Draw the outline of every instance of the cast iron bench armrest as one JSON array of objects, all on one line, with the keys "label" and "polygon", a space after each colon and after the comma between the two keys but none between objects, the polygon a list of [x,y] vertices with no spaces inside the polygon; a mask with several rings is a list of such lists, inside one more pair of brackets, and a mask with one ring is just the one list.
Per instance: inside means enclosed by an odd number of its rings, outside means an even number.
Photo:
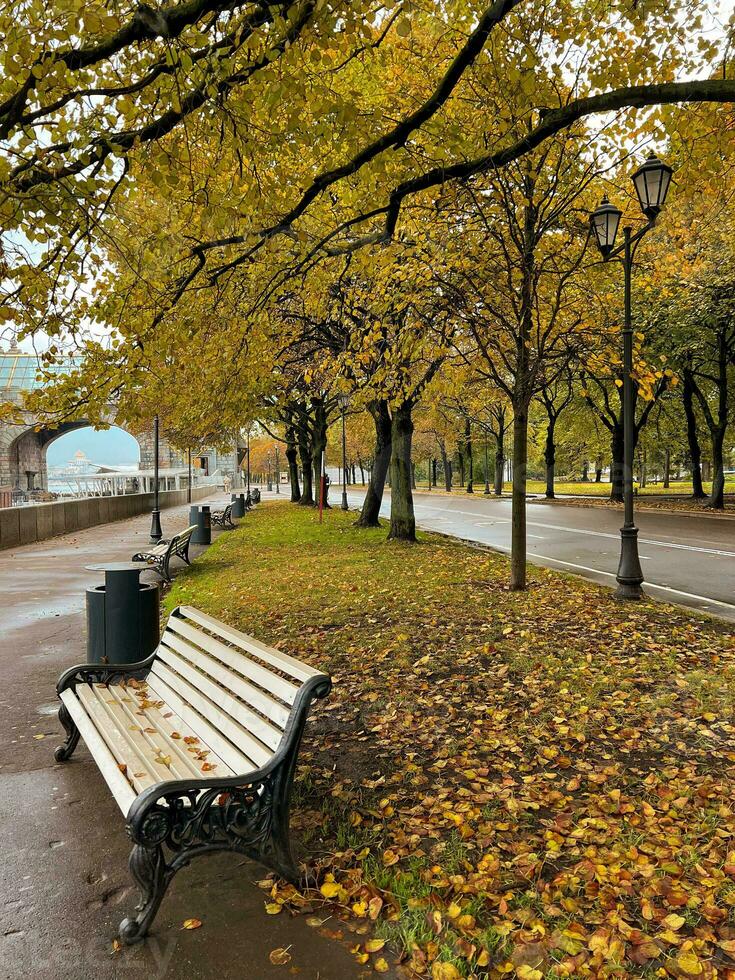
[{"label": "cast iron bench armrest", "polygon": [[137,677],[147,674],[155,658],[155,653],[143,661],[129,664],[81,664],[73,666],[64,671],[57,682],[56,689],[57,695],[66,689],[75,687],[79,683],[93,684],[94,683],[109,684],[128,677]]}]

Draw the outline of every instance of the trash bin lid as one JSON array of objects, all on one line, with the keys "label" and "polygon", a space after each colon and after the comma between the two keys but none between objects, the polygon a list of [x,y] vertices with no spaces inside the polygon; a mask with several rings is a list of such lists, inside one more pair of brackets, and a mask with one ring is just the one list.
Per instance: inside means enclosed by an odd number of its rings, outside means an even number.
[{"label": "trash bin lid", "polygon": [[93,571],[103,571],[107,572],[126,571],[136,571],[141,572],[145,570],[147,566],[143,563],[138,562],[120,561],[119,562],[99,563],[93,564],[85,567],[86,570]]}]

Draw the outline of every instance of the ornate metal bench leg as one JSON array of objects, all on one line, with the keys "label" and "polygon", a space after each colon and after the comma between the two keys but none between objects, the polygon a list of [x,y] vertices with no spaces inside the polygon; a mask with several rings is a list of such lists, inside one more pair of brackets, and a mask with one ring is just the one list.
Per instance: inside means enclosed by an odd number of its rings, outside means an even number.
[{"label": "ornate metal bench leg", "polygon": [[136,908],[136,917],[126,917],[121,923],[119,929],[119,937],[124,944],[131,945],[143,940],[159,908],[173,874],[167,868],[162,847],[158,845],[150,847],[135,844],[130,856],[129,865],[132,876],[140,888],[141,894],[141,902]]},{"label": "ornate metal bench leg", "polygon": [[65,704],[61,703],[58,714],[59,720],[66,732],[67,736],[65,743],[59,746],[55,749],[54,756],[56,761],[60,762],[68,760],[73,753],[78,743],[80,736],[79,730],[71,717]]},{"label": "ornate metal bench leg", "polygon": [[282,877],[294,885],[298,886],[303,876],[299,870],[294,860],[288,843],[283,843],[277,842],[275,845],[273,854],[266,863],[270,866]]}]

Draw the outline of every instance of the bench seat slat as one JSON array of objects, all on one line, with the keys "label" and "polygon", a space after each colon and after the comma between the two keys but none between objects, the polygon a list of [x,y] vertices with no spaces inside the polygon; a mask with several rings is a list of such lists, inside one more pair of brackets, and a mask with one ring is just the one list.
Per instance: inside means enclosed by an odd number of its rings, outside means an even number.
[{"label": "bench seat slat", "polygon": [[149,675],[160,677],[210,723],[225,734],[229,740],[259,767],[269,760],[273,752],[251,734],[247,726],[247,720],[253,714],[231,694],[182,661],[172,670],[170,665],[157,658]]},{"label": "bench seat slat", "polygon": [[200,647],[207,653],[221,660],[237,670],[265,690],[280,698],[289,705],[292,705],[298,691],[298,686],[252,660],[240,650],[233,649],[218,639],[195,627],[176,616],[172,616],[168,622],[166,632],[173,631]]},{"label": "bench seat slat", "polygon": [[259,767],[197,711],[189,704],[160,676],[149,674],[147,681],[150,690],[156,694],[187,723],[195,734],[215,752],[230,768],[233,774],[244,774]]},{"label": "bench seat slat", "polygon": [[217,660],[204,654],[184,641],[175,634],[167,632],[162,639],[158,652],[160,659],[167,660],[171,649],[194,666],[209,675],[223,687],[231,691],[261,714],[265,715],[264,720],[253,713],[252,726],[248,722],[248,728],[274,750],[279,743],[288,720],[290,709],[247,682],[238,674]]},{"label": "bench seat slat", "polygon": [[[185,777],[190,774],[176,764],[161,735],[143,733],[142,728],[146,721],[140,716],[134,721],[125,711],[125,706],[109,694],[103,685],[85,686],[77,688],[77,694],[86,711],[120,764],[127,767],[126,776],[138,791],[156,783]],[[171,765],[167,766],[155,760],[159,753],[171,757]]]},{"label": "bench seat slat", "polygon": [[[206,762],[215,767],[216,775],[231,775],[232,771],[179,717],[172,713],[166,704],[161,708],[152,707],[143,709],[141,714],[138,698],[132,704],[126,700],[131,696],[129,691],[117,685],[106,688],[101,685],[95,685],[97,695],[104,698],[109,711],[116,719],[120,718],[128,727],[129,732],[137,746],[141,737],[150,745],[154,754],[159,750],[171,759],[169,778],[197,778],[203,775],[201,767]],[[189,752],[184,737],[195,736],[199,742],[194,747],[200,752],[207,752],[206,758],[198,760],[194,752]],[[170,736],[173,732],[182,737],[175,739]],[[146,728],[154,728],[156,732],[147,732]],[[108,704],[113,698],[118,705]],[[176,721],[176,727],[171,724],[172,720]],[[170,713],[171,719],[163,716]],[[135,733],[130,726],[137,727]],[[150,698],[150,691],[147,700],[157,700]]]},{"label": "bench seat slat", "polygon": [[137,794],[119,768],[115,758],[78,700],[73,689],[66,689],[60,693],[60,697],[77,727],[122,813],[126,816]]},{"label": "bench seat slat", "polygon": [[[234,628],[222,623],[191,606],[180,606],[179,615],[211,631],[280,671],[298,680],[299,685],[322,672],[280,651],[266,645]],[[178,617],[171,617],[170,623]]]},{"label": "bench seat slat", "polygon": [[[216,752],[209,742],[194,731],[192,727],[177,713],[173,709],[166,699],[149,689],[149,700],[164,700],[164,705],[161,709],[154,707],[144,709],[144,718],[152,725],[160,729],[169,738],[174,749],[191,763],[190,756],[194,757],[195,768],[197,761],[193,753],[189,751],[190,746],[182,740],[190,734],[200,740],[195,747],[211,752],[207,761],[218,765],[217,773],[233,774],[238,770],[233,770]],[[179,733],[183,738],[179,739],[171,738],[173,733]],[[197,767],[197,776],[201,774]]]}]

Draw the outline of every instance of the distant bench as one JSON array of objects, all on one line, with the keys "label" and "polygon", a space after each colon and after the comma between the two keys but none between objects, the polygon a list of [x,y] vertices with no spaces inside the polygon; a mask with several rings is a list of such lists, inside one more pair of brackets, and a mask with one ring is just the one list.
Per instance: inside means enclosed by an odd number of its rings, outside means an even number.
[{"label": "distant bench", "polygon": [[289,800],[303,730],[312,700],[325,697],[332,687],[329,676],[186,605],[172,612],[157,650],[146,662],[129,665],[80,665],[67,670],[58,681],[59,717],[68,737],[55,751],[56,762],[68,760],[82,737],[126,820],[127,831],[133,842],[129,869],[142,894],[134,915],[121,921],[119,935],[127,945],[144,939],[175,873],[196,856],[215,850],[235,851],[260,862],[294,883],[299,879],[289,840]]},{"label": "distant bench", "polygon": [[197,525],[191,525],[186,530],[174,535],[168,542],[162,541],[157,545],[132,556],[132,562],[145,562],[154,567],[165,581],[171,581],[170,564],[172,557],[178,557],[187,564],[191,564],[188,556],[192,533],[197,529]]},{"label": "distant bench", "polygon": [[232,519],[232,504],[228,504],[224,509],[225,510],[211,512],[211,525],[222,527],[224,529],[235,529],[236,526]]}]

